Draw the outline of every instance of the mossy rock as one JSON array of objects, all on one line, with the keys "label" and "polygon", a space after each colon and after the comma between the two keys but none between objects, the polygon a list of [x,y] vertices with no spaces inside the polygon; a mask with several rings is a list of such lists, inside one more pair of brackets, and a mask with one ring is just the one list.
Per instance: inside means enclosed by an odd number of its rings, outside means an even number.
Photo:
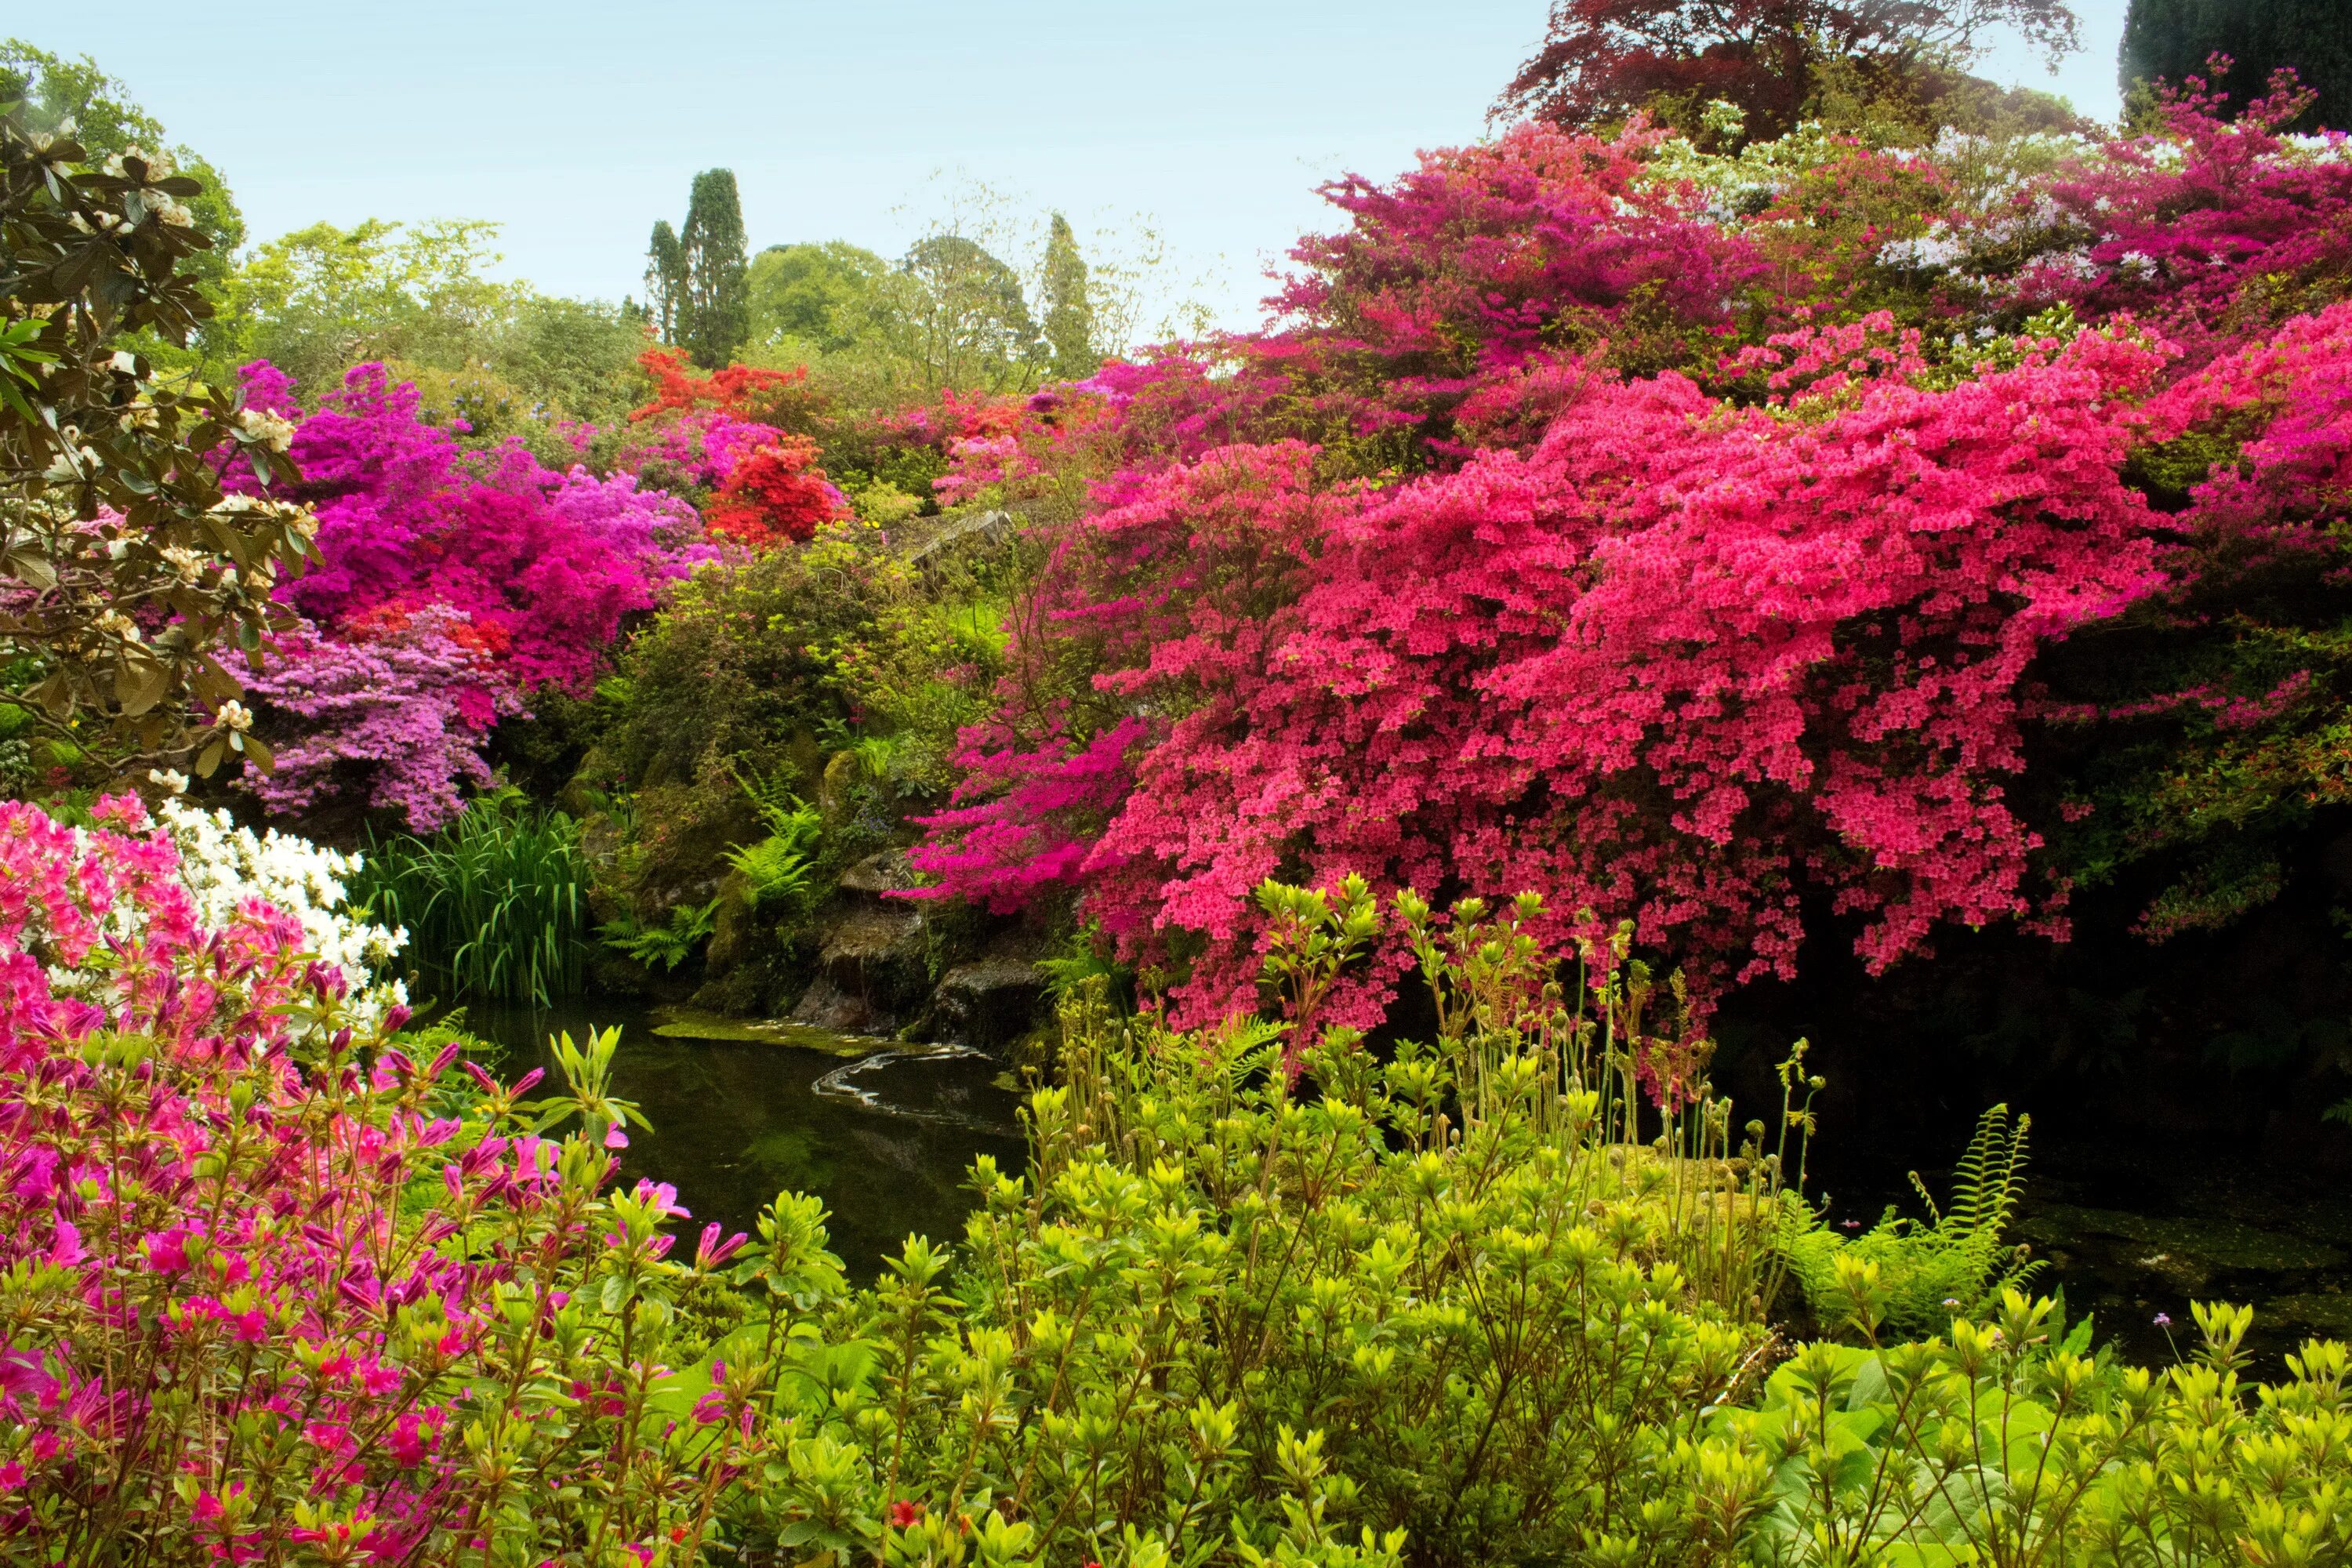
[{"label": "mossy rock", "polygon": [[667,1038],[725,1043],[764,1043],[814,1050],[838,1057],[861,1058],[883,1047],[884,1043],[869,1037],[839,1034],[783,1021],[751,1019],[674,1007],[658,1013],[653,1034]]}]

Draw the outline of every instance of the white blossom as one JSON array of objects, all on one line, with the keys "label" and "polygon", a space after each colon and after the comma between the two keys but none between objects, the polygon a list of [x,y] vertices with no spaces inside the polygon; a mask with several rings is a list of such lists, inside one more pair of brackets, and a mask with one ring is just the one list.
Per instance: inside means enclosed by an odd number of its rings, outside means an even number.
[{"label": "white blossom", "polygon": [[362,1024],[372,1026],[389,1007],[408,1001],[403,982],[377,979],[377,971],[407,945],[408,932],[372,923],[348,907],[346,879],[362,869],[362,857],[322,847],[305,838],[272,828],[260,836],[235,825],[226,811],[205,811],[175,797],[162,801],[155,815],[180,848],[180,878],[190,891],[199,924],[215,928],[226,923],[247,900],[267,902],[300,923],[310,952],[342,969],[352,986],[351,1005]]}]

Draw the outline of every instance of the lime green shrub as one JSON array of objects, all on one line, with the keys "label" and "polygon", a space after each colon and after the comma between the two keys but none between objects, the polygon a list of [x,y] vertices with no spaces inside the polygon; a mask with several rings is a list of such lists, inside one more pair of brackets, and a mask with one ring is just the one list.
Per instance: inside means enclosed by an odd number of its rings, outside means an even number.
[{"label": "lime green shrub", "polygon": [[[1487,922],[1458,910],[1446,936],[1429,935],[1448,1035],[1379,1064],[1346,1029],[1286,1053],[1296,1025],[1238,1017],[1204,1033],[1114,1016],[1097,981],[1064,1000],[1059,1082],[1032,1097],[1030,1169],[1017,1177],[983,1160],[974,1173],[982,1205],[959,1249],[911,1239],[868,1297],[855,1344],[804,1350],[789,1453],[748,1496],[737,1539],[887,1562],[1357,1563],[1561,1560],[1628,1541],[1663,1561],[1729,1560],[1764,1500],[1764,1475],[1708,1434],[1714,1409],[1759,1380],[1771,1342],[1760,1310],[1774,1258],[1780,1160],[1750,1144],[1742,1162],[1698,1153],[1728,1125],[1728,1109],[1701,1098],[1638,1147],[1611,1135],[1630,1122],[1598,1088],[1659,1036],[1634,1023],[1650,988],[1605,948],[1581,1009],[1518,942],[1522,910]],[[1328,895],[1269,887],[1286,910],[1269,977],[1310,1005],[1355,951],[1371,900],[1352,882]]]},{"label": "lime green shrub", "polygon": [[2189,1363],[2163,1371],[2121,1365],[2092,1346],[2090,1322],[2064,1323],[2053,1302],[2010,1290],[1983,1321],[1953,1320],[1948,1334],[1878,1352],[1829,1343],[1803,1346],[1772,1375],[1755,1407],[1722,1414],[1717,1431],[1744,1466],[1769,1470],[1770,1499],[1742,1556],[1768,1563],[1992,1563],[2019,1565],[2252,1564],[2263,1568],[2352,1561],[2352,1355],[2341,1342],[2313,1341],[2288,1360],[2285,1381],[2249,1388],[2240,1378],[2251,1308],[2199,1304],[2194,1313],[2202,1343]]}]

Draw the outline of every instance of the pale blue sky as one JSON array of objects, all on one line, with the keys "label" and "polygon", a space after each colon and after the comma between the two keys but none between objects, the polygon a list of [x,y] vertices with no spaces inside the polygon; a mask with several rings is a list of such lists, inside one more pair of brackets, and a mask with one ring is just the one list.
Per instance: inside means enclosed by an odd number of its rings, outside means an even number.
[{"label": "pale blue sky", "polygon": [[[119,7],[49,8],[8,28],[53,51],[93,54],[183,141],[204,151],[227,175],[257,237],[324,218],[477,216],[500,220],[509,270],[554,291],[613,298],[637,288],[646,232],[656,216],[678,221],[692,172],[720,164],[737,170],[751,245],[842,237],[889,252],[908,240],[933,172],[947,167],[1086,223],[1148,211],[1168,238],[1177,274],[1205,279],[1206,300],[1230,325],[1253,320],[1265,265],[1322,217],[1314,185],[1342,170],[1386,177],[1407,165],[1415,149],[1476,139],[1488,104],[1542,32],[1546,1],[1188,0],[1181,5],[1003,0],[999,4],[599,3],[248,3],[233,7],[159,8],[126,26]],[[1997,51],[1987,74],[2064,92],[2086,113],[2116,112],[2115,53],[2125,0],[2077,0],[2087,45],[2055,81],[2020,51]]]}]

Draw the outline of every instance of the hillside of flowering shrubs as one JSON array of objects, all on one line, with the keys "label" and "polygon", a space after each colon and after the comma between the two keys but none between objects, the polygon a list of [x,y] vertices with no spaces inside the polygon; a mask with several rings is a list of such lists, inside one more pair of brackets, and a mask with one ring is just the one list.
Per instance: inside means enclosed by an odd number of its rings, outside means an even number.
[{"label": "hillside of flowering shrubs", "polygon": [[[840,241],[748,249],[731,171],[700,173],[683,232],[656,225],[645,305],[554,300],[484,275],[492,225],[318,226],[194,274],[194,186],[100,111],[82,142],[1,110],[0,416],[0,1565],[472,1564],[505,1568],[1476,1568],[1919,1563],[2311,1564],[2352,1562],[2352,1351],[2273,1327],[2342,1328],[2347,1217],[2319,1194],[2291,1229],[2225,1179],[2226,1226],[2148,1196],[2247,1102],[2330,1184],[2352,1025],[2352,148],[2285,76],[2242,106],[2192,80],[2137,95],[2120,130],[1987,98],[1927,60],[1928,102],[1785,13],[1808,100],[1659,101],[1616,122],[1566,112],[1326,187],[1332,231],[1300,239],[1257,327],[1138,347],[1106,262],[1052,213],[1032,267],[983,224],[928,233],[896,260]],[[972,1160],[961,1237],[835,1258],[820,1198],[735,1181],[787,1170],[848,1210],[944,1180],[1019,1085],[1018,1158]],[[1828,1198],[1816,1131],[1897,1142],[1998,1081],[1964,1154],[1882,1212]],[[59,95],[103,78],[8,42],[0,76]],[[660,1040],[543,1028],[562,1004],[656,1022]],[[2036,1117],[2071,1157],[2028,1186]],[[672,1141],[627,1094],[693,1108]],[[2158,1124],[2126,1166],[2084,1146]],[[2200,1298],[2255,1279],[2264,1315]]]}]

